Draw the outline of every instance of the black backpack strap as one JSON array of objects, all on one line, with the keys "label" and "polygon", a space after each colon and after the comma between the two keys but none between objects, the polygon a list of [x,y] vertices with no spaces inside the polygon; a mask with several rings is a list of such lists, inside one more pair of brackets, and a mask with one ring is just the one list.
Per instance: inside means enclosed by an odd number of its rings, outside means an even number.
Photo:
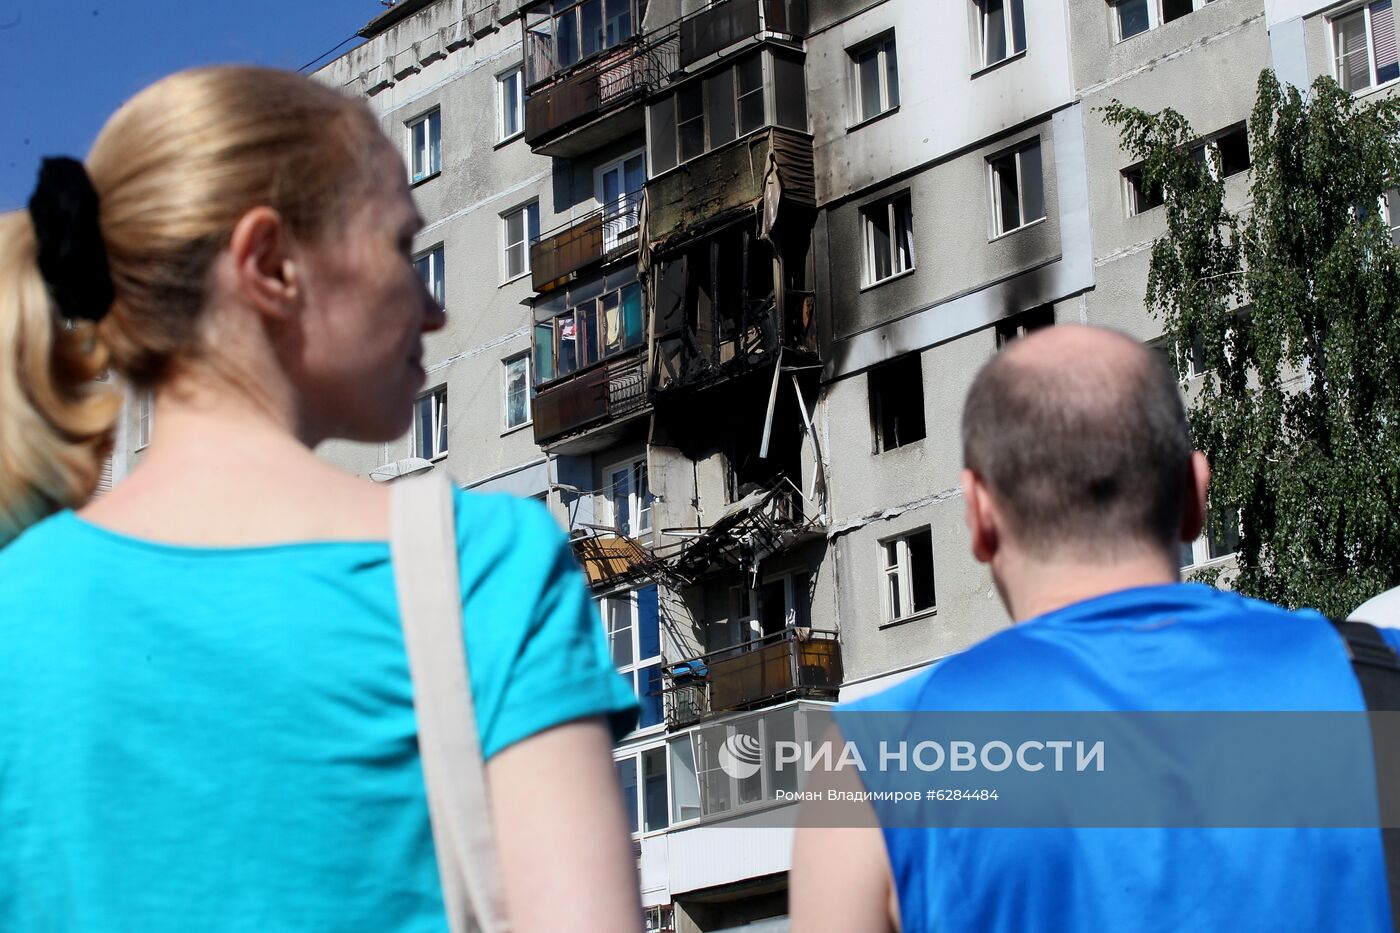
[{"label": "black backpack strap", "polygon": [[[1376,627],[1367,623],[1352,621],[1333,622],[1343,638],[1368,711],[1400,711],[1400,658]],[[1373,728],[1372,736],[1382,825],[1381,829],[1394,930],[1400,931],[1400,828],[1388,828],[1396,822],[1385,818],[1393,806],[1394,788],[1400,787],[1400,750],[1381,740]]]}]

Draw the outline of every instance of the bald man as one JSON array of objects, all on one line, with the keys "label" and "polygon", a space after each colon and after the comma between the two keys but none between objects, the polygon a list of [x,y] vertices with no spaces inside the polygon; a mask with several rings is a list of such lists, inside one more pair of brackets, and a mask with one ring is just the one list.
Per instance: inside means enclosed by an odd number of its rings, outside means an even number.
[{"label": "bald man", "polygon": [[[1179,580],[1178,544],[1202,533],[1209,467],[1193,448],[1175,378],[1159,355],[1119,333],[1062,325],[1018,341],[981,369],[964,408],[962,489],[972,552],[986,566],[1015,625],[878,696],[845,706],[843,710],[1163,710],[1361,710],[1365,707],[1342,642],[1327,620]],[[815,829],[798,830],[790,887],[794,933],[919,933],[923,931],[1278,930],[1389,930],[1391,921],[1380,832],[1375,829],[1011,829],[945,828]]]}]

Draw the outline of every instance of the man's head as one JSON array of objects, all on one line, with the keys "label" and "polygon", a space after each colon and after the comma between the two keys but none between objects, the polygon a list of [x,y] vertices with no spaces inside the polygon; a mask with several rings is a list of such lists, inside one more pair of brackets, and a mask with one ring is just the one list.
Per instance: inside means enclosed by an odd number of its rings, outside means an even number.
[{"label": "man's head", "polygon": [[1048,327],[1014,344],[981,369],[970,390],[963,413],[964,489],[975,557],[993,565],[994,575],[1007,556],[1039,564],[1105,566],[1145,559],[1175,569],[1177,542],[1196,538],[1201,528],[1208,469],[1202,456],[1193,452],[1183,406],[1174,376],[1161,356],[1120,333],[1083,326]]}]

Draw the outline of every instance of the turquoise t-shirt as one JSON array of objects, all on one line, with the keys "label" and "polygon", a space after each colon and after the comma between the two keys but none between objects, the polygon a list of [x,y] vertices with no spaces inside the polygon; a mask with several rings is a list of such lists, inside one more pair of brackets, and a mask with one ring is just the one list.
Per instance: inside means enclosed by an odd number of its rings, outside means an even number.
[{"label": "turquoise t-shirt", "polygon": [[[0,928],[9,931],[443,931],[445,924],[417,746],[411,683],[401,633],[387,541],[308,542],[245,548],[191,548],[126,538],[64,511],[38,523],[0,552]],[[612,668],[602,628],[566,541],[546,509],[528,500],[458,491],[455,498],[467,649],[482,748],[486,756],[567,720],[606,714],[617,738],[635,725],[636,701],[627,682]],[[559,762],[558,779],[568,781],[568,762]]]}]

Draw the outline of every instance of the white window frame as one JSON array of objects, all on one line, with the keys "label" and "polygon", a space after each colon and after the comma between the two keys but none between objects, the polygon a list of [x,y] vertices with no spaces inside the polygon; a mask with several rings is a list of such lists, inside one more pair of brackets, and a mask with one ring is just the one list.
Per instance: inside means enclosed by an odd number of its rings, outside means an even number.
[{"label": "white window frame", "polygon": [[[1146,0],[1148,15],[1148,27],[1142,31],[1126,37],[1122,35],[1121,23],[1118,8],[1131,0],[1122,0],[1122,2],[1113,2],[1111,9],[1111,15],[1113,19],[1113,35],[1116,42],[1122,42],[1153,31],[1165,24],[1164,16],[1161,4],[1163,0]],[[1192,12],[1197,12],[1215,0],[1192,0]]]},{"label": "white window frame", "polygon": [[[869,288],[915,271],[917,265],[916,260],[912,202],[912,195],[909,189],[892,196],[863,206],[860,210],[860,218],[864,251],[863,288]],[[880,278],[876,277],[877,263],[875,228],[872,218],[876,211],[885,210],[890,233],[890,274]],[[897,233],[902,219],[897,208],[900,204],[908,204],[907,224],[908,234],[907,265],[901,253]]]},{"label": "white window frame", "polygon": [[[413,424],[413,455],[432,461],[440,460],[449,454],[449,442],[447,422],[447,385],[443,384],[425,393],[415,400]],[[432,437],[426,445],[421,429],[420,407],[426,404],[432,406],[430,418]]]},{"label": "white window frame", "polygon": [[[1392,243],[1400,248],[1400,189],[1391,188],[1383,192],[1380,198],[1380,214],[1389,229]],[[1393,196],[1398,207],[1392,211],[1391,202]]]},{"label": "white window frame", "polygon": [[[897,75],[898,71],[898,50],[895,32],[891,31],[852,47],[848,51],[852,114],[851,127],[860,126],[899,109],[901,97],[898,83],[891,89],[889,82],[889,58],[893,57]],[[876,53],[876,63],[879,86],[878,92],[879,110],[872,114],[866,114],[863,109],[864,89],[861,80],[860,67],[862,57],[873,49]]]},{"label": "white window frame", "polygon": [[979,70],[989,68],[1025,54],[1025,48],[1015,49],[1015,32],[1013,26],[1014,13],[1012,8],[1020,8],[1022,21],[1024,25],[1024,0],[1003,0],[1003,21],[1002,25],[1007,53],[1003,57],[993,60],[989,58],[989,34],[987,25],[989,0],[974,0],[978,24],[977,36],[978,46]]},{"label": "white window frame", "polygon": [[[1210,543],[1207,529],[1203,528],[1201,534],[1189,545],[1192,552],[1192,563],[1181,565],[1180,569],[1183,573],[1194,570],[1223,563],[1233,559],[1238,552],[1237,550],[1212,557],[1210,553]],[[1242,534],[1242,527],[1237,530],[1237,536]]]},{"label": "white window frame", "polygon": [[[1338,84],[1344,86],[1338,47],[1339,30],[1338,23],[1349,16],[1358,12],[1363,13],[1368,71],[1368,85],[1354,89],[1348,93],[1357,94],[1368,93],[1382,87],[1386,87],[1396,82],[1400,77],[1390,79],[1383,83],[1378,81],[1378,71],[1376,63],[1374,35],[1371,8],[1375,0],[1367,0],[1367,2],[1351,5],[1329,16],[1328,23],[1331,47],[1332,73]],[[1395,24],[1397,31],[1397,39],[1400,40],[1400,17]],[[1397,12],[1392,5],[1392,15],[1397,17]]]},{"label": "white window frame", "polygon": [[153,426],[153,393],[149,390],[139,390],[136,394],[136,419],[137,425],[135,450],[139,451],[145,449],[151,441]]},{"label": "white window frame", "polygon": [[[527,350],[508,357],[502,361],[504,382],[502,399],[503,403],[502,419],[503,433],[509,433],[533,424],[533,353]],[[520,362],[524,363],[525,389],[524,420],[513,425],[510,420],[511,366]]]},{"label": "white window frame", "polygon": [[440,307],[445,308],[445,252],[444,245],[440,243],[415,255],[413,259],[414,266],[426,288]]},{"label": "white window frame", "polygon": [[[634,840],[661,835],[669,831],[672,825],[673,801],[671,778],[671,753],[669,743],[665,738],[637,745],[632,745],[613,753],[615,766],[631,760],[633,766],[637,792],[635,819],[638,831],[631,834]],[[660,751],[665,770],[664,779],[666,790],[665,825],[658,829],[647,830],[646,824],[645,775],[642,764],[643,755]]]},{"label": "white window frame", "polygon": [[[416,184],[427,180],[441,173],[441,155],[442,143],[441,120],[441,107],[434,108],[406,123],[408,134],[408,161],[411,183]],[[423,128],[420,141],[419,128]]]},{"label": "white window frame", "polygon": [[[647,178],[647,155],[644,146],[594,169],[594,196],[600,210],[617,209],[611,218],[605,214],[603,221],[604,251],[609,252],[635,240],[640,224],[641,197]],[[603,180],[609,172],[618,171],[624,182],[626,178],[626,163],[638,157],[642,158],[642,185],[632,192],[621,192],[621,199],[615,206],[605,202]]]},{"label": "white window frame", "polygon": [[[640,700],[646,687],[644,676],[648,669],[663,663],[661,650],[662,630],[658,619],[658,654],[640,658],[640,618],[638,589],[611,592],[598,598],[598,607],[609,649],[609,661],[613,660],[613,648],[614,638],[608,608],[608,602],[625,602],[627,606],[631,661],[615,667],[618,673],[631,680],[634,695]],[[660,722],[652,725],[638,728],[634,733],[643,735],[666,729],[665,698],[661,697],[663,713]]]},{"label": "white window frame", "polygon": [[[990,239],[995,239],[1026,228],[1046,220],[1048,213],[1045,202],[1045,194],[1043,151],[1039,137],[987,159],[991,195],[992,211]],[[1032,149],[1039,150],[1040,159],[1041,215],[1027,220],[1025,202],[1025,174],[1022,162],[1022,155]],[[1020,221],[1017,226],[1003,229],[1002,224],[1003,219],[1001,193],[997,163],[1011,158],[1014,167],[1017,198],[1017,210]]]},{"label": "white window frame", "polygon": [[[936,614],[938,609],[936,578],[936,568],[929,568],[929,572],[934,573],[934,605],[914,612],[912,598],[912,577],[913,573],[908,542],[913,537],[928,533],[930,540],[930,551],[933,552],[932,530],[930,526],[923,526],[879,540],[879,556],[881,572],[883,624],[888,625]],[[896,615],[894,610],[893,583],[898,585],[901,596],[900,604],[909,606],[908,611]],[[894,565],[888,562],[887,549],[892,543],[896,549],[896,559]]]},{"label": "white window frame", "polygon": [[[497,110],[497,143],[504,143],[522,136],[524,132],[524,65],[518,65],[497,75],[497,92],[496,96]],[[507,124],[507,117],[513,103],[517,126],[512,130]],[[509,90],[512,77],[514,81],[514,94]]]},{"label": "white window frame", "polygon": [[[606,505],[609,525],[617,529],[620,534],[632,538],[651,533],[654,497],[650,493],[649,482],[650,478],[647,457],[629,458],[613,464],[604,471]],[[617,487],[621,482],[614,478],[623,473],[627,473],[628,491],[627,503],[629,520],[626,528],[619,526]],[[647,482],[647,501],[643,504],[638,481],[639,475],[644,475]]]},{"label": "white window frame", "polygon": [[[502,273],[503,285],[531,274],[530,249],[540,238],[540,215],[538,198],[501,213],[501,241]],[[510,250],[521,245],[521,241],[510,241],[510,221],[517,215],[523,215],[522,229],[524,233],[522,267],[519,271],[512,273],[510,266]]]}]

